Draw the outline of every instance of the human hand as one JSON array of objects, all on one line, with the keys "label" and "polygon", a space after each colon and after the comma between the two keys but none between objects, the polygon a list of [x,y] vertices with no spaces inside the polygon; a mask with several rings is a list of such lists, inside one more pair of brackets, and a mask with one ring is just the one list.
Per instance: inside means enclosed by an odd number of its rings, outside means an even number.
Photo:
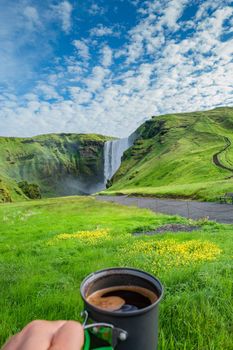
[{"label": "human hand", "polygon": [[35,320],[28,324],[22,331],[15,335],[3,346],[2,350],[81,350],[84,342],[84,332],[82,326],[78,322],[72,321],[49,321]]}]

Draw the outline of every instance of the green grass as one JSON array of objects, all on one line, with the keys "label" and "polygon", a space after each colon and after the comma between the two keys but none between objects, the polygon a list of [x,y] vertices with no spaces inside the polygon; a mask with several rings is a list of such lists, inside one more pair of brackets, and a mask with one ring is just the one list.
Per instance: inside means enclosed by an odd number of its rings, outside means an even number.
[{"label": "green grass", "polygon": [[193,200],[210,201],[219,201],[219,196],[223,195],[224,193],[233,191],[233,179],[230,179],[227,181],[222,180],[218,181],[206,182],[186,184],[176,185],[176,184],[164,186],[152,187],[154,186],[142,187],[134,187],[130,188],[115,190],[111,187],[106,191],[101,192],[100,195],[132,195],[149,197],[166,198],[176,198],[185,199],[192,198]]},{"label": "green grass", "polygon": [[[165,287],[165,295],[160,307],[160,330],[159,349],[168,350],[232,350],[232,250],[233,246],[232,239],[233,226],[217,224],[203,220],[197,223],[200,229],[191,233],[169,233],[152,236],[132,236],[132,232],[145,231],[169,223],[194,223],[181,217],[155,214],[150,211],[108,203],[96,202],[92,197],[66,197],[39,201],[4,204],[0,204],[0,283],[1,287],[0,310],[0,345],[4,342],[8,336],[20,330],[25,324],[34,319],[73,319],[80,320],[80,312],[83,306],[79,293],[80,283],[87,274],[99,269],[116,266],[132,266],[146,270],[158,276]],[[59,239],[59,235],[65,233],[71,234],[80,231],[100,231],[108,230],[105,238],[89,240],[84,238]],[[210,244],[222,251],[212,260],[194,260],[195,246],[200,245],[199,253],[205,257],[205,248]],[[172,243],[173,247],[181,247],[176,256],[169,249],[161,256],[156,253],[156,246]],[[195,245],[180,261],[185,244]],[[153,248],[151,252],[145,250],[148,246]]]},{"label": "green grass", "polygon": [[218,108],[210,111],[189,113],[173,114],[163,116],[155,117],[143,124],[138,130],[138,138],[134,145],[125,154],[120,168],[113,178],[113,185],[104,194],[125,193],[144,194],[157,195],[168,197],[186,197],[194,199],[213,201],[220,195],[224,193],[233,191],[233,148],[232,146],[218,156],[221,163],[232,170],[232,171],[226,170],[216,166],[213,162],[213,155],[224,148],[226,142],[224,137],[228,138],[230,142],[233,142],[233,108]]},{"label": "green grass", "polygon": [[[121,193],[167,197],[188,198],[200,200],[215,201],[226,192],[233,192],[233,107],[223,107],[208,111],[165,115],[153,117],[138,128],[136,132],[137,138],[133,146],[125,152],[121,166],[111,181],[113,185],[103,194],[112,194]],[[50,134],[29,138],[0,137],[0,201],[19,200],[26,199],[17,182],[25,181],[39,185],[43,197],[48,197],[78,194],[83,194],[77,190],[77,179],[89,187],[94,183],[102,183],[104,172],[104,142],[112,138],[93,134]],[[226,150],[219,154],[218,159],[228,170],[216,166],[213,161],[213,156],[226,147],[226,138],[232,144]],[[82,192],[86,193],[87,188],[85,186]]]},{"label": "green grass", "polygon": [[50,134],[27,138],[0,137],[0,201],[6,202],[25,199],[25,197],[18,185],[18,182],[25,181],[39,185],[42,193],[43,197],[51,197],[61,195],[79,194],[77,187],[77,177],[80,182],[84,182],[92,184],[96,182],[101,182],[103,177],[103,156],[104,142],[111,138],[100,135],[90,134]]}]

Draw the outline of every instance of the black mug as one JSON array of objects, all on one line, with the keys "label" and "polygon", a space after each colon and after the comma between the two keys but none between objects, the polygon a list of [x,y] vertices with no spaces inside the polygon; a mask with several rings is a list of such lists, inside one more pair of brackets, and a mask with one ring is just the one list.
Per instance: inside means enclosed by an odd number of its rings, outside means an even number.
[{"label": "black mug", "polygon": [[[99,327],[109,327],[112,332],[111,346],[117,350],[156,350],[158,342],[158,307],[163,295],[163,287],[160,281],[149,273],[139,270],[131,268],[111,268],[95,272],[86,277],[82,283],[80,289],[82,298],[84,302],[84,313],[85,317],[84,328],[94,330],[97,334]],[[127,310],[127,308],[122,312],[121,310],[111,311],[102,309],[88,302],[88,297],[97,291],[118,286],[120,287],[125,286],[126,288],[133,287],[139,287],[148,290],[156,295],[156,299],[147,306],[137,309]],[[94,337],[93,344],[95,347],[101,344],[98,339]]]}]

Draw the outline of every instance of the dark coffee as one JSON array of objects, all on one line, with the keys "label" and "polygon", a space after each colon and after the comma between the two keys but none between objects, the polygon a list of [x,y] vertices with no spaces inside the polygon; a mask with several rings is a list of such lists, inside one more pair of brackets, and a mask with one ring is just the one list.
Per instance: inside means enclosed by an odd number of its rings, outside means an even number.
[{"label": "dark coffee", "polygon": [[116,286],[114,287],[106,288],[95,292],[88,296],[87,301],[91,304],[101,309],[110,311],[125,312],[134,311],[145,308],[154,303],[158,298],[156,294],[150,290],[137,286]]}]

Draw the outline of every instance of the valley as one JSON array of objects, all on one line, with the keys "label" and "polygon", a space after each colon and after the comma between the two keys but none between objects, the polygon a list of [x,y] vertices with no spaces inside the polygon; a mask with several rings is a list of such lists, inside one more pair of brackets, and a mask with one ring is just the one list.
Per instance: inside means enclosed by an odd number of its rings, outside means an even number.
[{"label": "valley", "polygon": [[233,186],[233,107],[222,107],[208,111],[165,115],[153,117],[145,122],[128,138],[120,139],[94,134],[55,134],[43,135],[30,138],[8,138],[0,137],[0,201],[5,202],[46,197],[77,195],[87,195],[97,193],[108,195],[134,195],[207,201],[217,201],[220,196],[227,192],[232,192]]}]

